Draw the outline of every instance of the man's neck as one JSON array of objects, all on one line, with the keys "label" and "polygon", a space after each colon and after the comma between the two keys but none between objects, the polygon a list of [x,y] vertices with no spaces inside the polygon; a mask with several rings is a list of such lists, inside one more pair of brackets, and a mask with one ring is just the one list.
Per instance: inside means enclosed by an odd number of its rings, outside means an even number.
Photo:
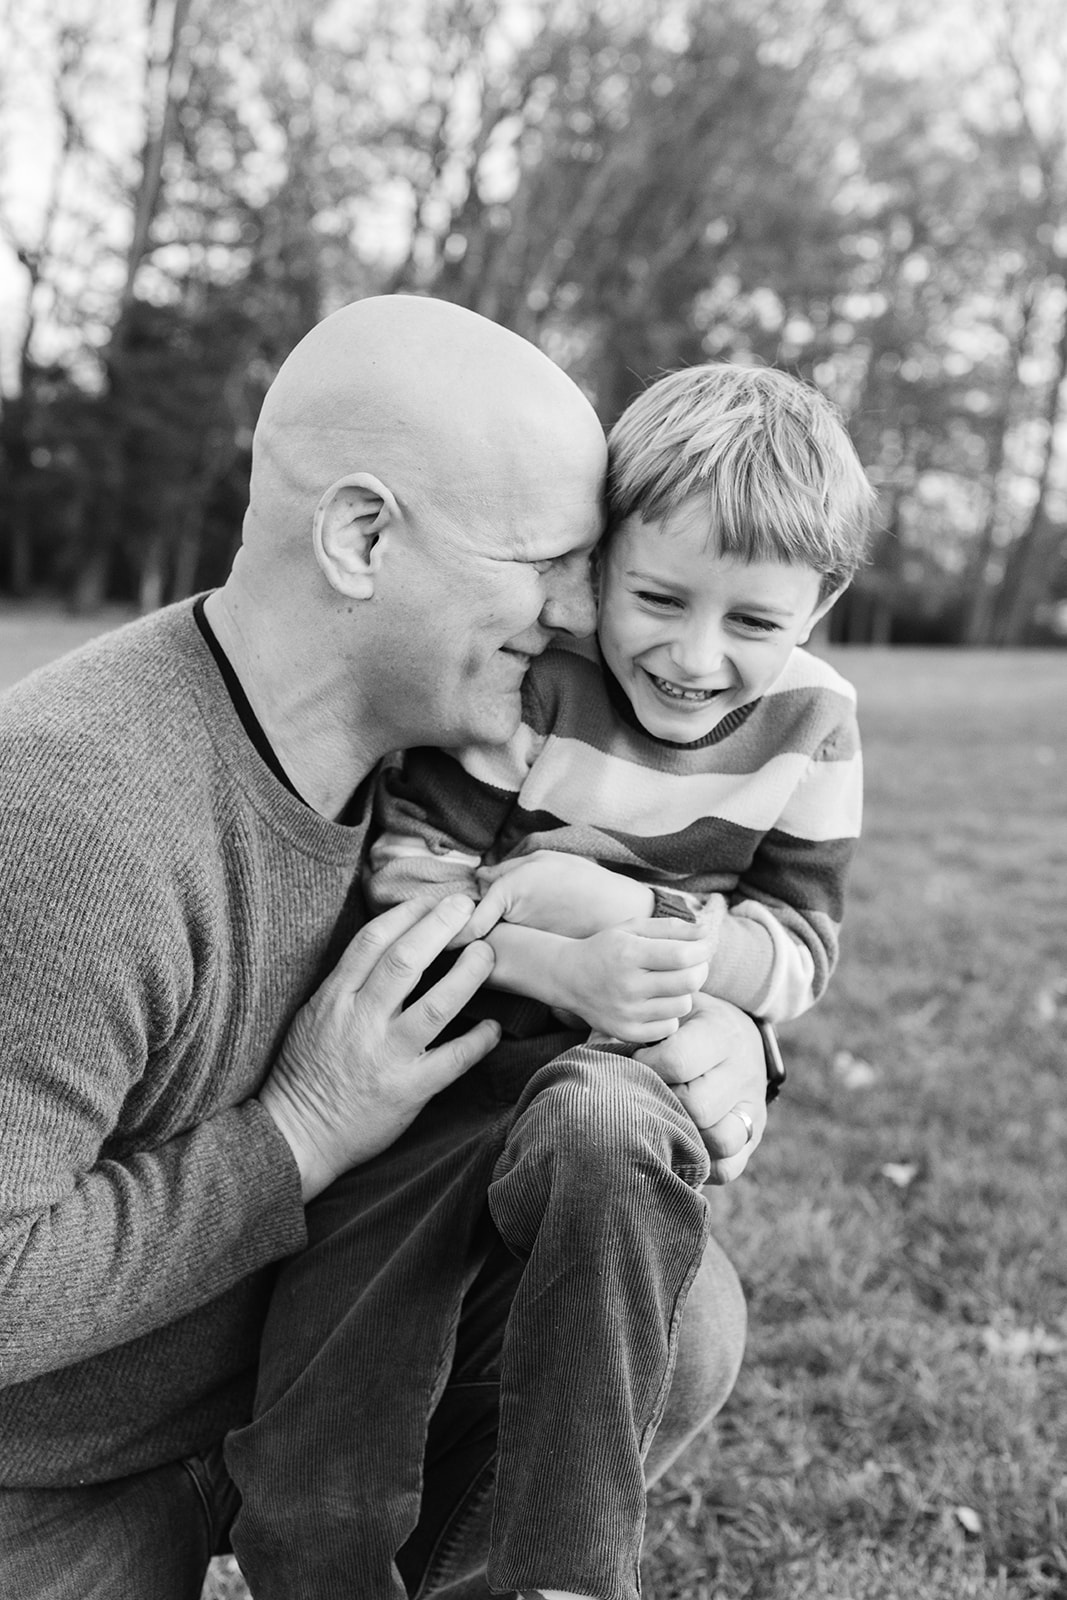
[{"label": "man's neck", "polygon": [[277,758],[294,789],[311,808],[330,820],[338,819],[352,795],[383,753],[366,746],[345,723],[340,709],[345,705],[341,682],[331,683],[313,649],[301,649],[302,630],[286,621],[283,625],[229,584],[206,598],[204,614]]}]

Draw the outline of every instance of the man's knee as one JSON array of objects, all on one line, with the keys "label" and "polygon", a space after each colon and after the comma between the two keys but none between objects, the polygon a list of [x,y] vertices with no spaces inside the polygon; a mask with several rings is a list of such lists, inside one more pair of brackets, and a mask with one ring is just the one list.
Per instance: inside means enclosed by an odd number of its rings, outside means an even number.
[{"label": "man's knee", "polygon": [[688,1444],[710,1424],[730,1395],[740,1369],[746,1338],[746,1307],[740,1281],[729,1259],[714,1239],[709,1239],[701,1264],[690,1289],[682,1321],[675,1368],[664,1412],[646,1462],[646,1479],[651,1485],[681,1454]]}]

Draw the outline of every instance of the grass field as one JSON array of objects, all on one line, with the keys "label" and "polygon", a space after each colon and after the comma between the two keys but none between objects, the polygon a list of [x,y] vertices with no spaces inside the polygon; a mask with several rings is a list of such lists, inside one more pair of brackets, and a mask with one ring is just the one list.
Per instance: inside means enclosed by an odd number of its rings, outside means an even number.
[{"label": "grass field", "polygon": [[[718,1229],[744,1279],[752,1317],[747,1364],[716,1431],[654,1495],[647,1542],[646,1593],[658,1600],[1034,1600],[1067,1596],[1067,1104],[1063,1084],[1067,1027],[1067,653],[997,655],[907,651],[840,653],[834,658],[860,689],[868,779],[867,826],[853,880],[844,956],[830,998],[785,1034],[791,1081],[746,1177],[713,1197]],[[0,614],[0,677],[73,641],[38,618],[14,644]],[[204,1595],[236,1600],[240,1581],[219,1567]]]}]

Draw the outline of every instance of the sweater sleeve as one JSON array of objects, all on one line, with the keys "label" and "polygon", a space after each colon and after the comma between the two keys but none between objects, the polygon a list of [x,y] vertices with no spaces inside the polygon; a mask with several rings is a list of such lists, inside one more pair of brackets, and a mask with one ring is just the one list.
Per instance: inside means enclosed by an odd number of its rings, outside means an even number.
[{"label": "sweater sleeve", "polygon": [[668,914],[670,900],[676,897],[681,908],[704,926],[714,948],[706,991],[768,1021],[781,1022],[797,1018],[823,995],[837,962],[846,876],[859,834],[862,811],[862,761],[856,722],[850,716],[834,727],[807,761],[774,826],[764,832],[748,869],[731,893],[691,893],[670,885],[658,896]]},{"label": "sweater sleeve", "polygon": [[167,1072],[153,1073],[153,1063],[182,1028],[192,998],[190,937],[175,893],[117,840],[113,825],[94,827],[90,815],[43,818],[47,796],[33,812],[13,804],[0,809],[0,1383],[16,1383],[125,1343],[203,1306],[257,1268],[301,1247],[305,1237],[298,1172],[288,1147],[257,1100],[219,1108],[148,1148],[127,1133],[130,1105],[167,1093]]},{"label": "sweater sleeve", "polygon": [[491,853],[513,807],[531,761],[537,738],[525,721],[510,742],[502,747],[471,747],[456,754],[426,747],[407,751],[399,764],[385,769],[376,796],[374,840],[369,853],[368,901],[376,912],[415,897],[440,899],[453,892],[465,892],[477,899],[480,893],[475,873]]}]

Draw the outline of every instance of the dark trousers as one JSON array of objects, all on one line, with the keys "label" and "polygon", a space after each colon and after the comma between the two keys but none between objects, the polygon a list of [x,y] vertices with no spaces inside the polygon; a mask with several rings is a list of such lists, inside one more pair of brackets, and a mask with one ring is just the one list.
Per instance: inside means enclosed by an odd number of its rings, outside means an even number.
[{"label": "dark trousers", "polygon": [[[536,1587],[574,1590],[610,1600],[636,1600],[648,1457],[675,1371],[683,1306],[708,1242],[707,1152],[676,1098],[640,1062],[578,1046],[545,1064],[545,1039],[508,1043],[431,1105],[393,1148],[338,1182],[309,1208],[309,1246],[280,1273],[265,1331],[254,1422],[230,1438],[226,1460],[243,1499],[232,1540],[256,1600],[402,1600],[407,1595],[483,1595],[485,1521],[491,1509],[487,1579],[494,1593]],[[722,1304],[730,1377],[736,1372],[740,1320],[735,1279]],[[433,1487],[441,1468],[461,1495],[450,1505]]]},{"label": "dark trousers", "polygon": [[[204,1457],[169,1464],[112,1482],[57,1489],[0,1490],[0,1596],[21,1600],[198,1600],[209,1560],[230,1548],[229,1536],[239,1497],[223,1463],[222,1443]],[[459,1309],[454,1352],[427,1432],[419,1520],[399,1552],[398,1564],[411,1594],[423,1600],[489,1600],[485,1563],[489,1549],[503,1351],[510,1307],[526,1267],[482,1221],[473,1232],[489,1229],[488,1247]],[[734,1384],[744,1344],[744,1304],[736,1275],[719,1246],[710,1240],[688,1295],[666,1407],[644,1463],[645,1483],[653,1483],[719,1410]],[[298,1553],[289,1600],[317,1592],[305,1584],[305,1572],[314,1574],[322,1508],[297,1481],[294,1501],[279,1508],[285,1540]],[[310,1393],[308,1408],[295,1418],[293,1444],[299,1456],[302,1439],[330,1433],[329,1414],[345,1397]],[[323,1227],[314,1249],[328,1249],[332,1191],[322,1198]],[[363,1479],[339,1486],[346,1509],[367,1489]],[[307,1259],[301,1255],[288,1265],[299,1284]],[[345,1600],[363,1600],[366,1593],[350,1583]],[[561,1534],[581,1511],[568,1506]],[[603,1374],[593,1374],[593,1398],[603,1385]],[[251,1571],[257,1559],[250,1549],[243,1553]],[[399,1355],[402,1329],[397,1329],[393,1350]],[[371,1431],[384,1426],[376,1413]]]}]

